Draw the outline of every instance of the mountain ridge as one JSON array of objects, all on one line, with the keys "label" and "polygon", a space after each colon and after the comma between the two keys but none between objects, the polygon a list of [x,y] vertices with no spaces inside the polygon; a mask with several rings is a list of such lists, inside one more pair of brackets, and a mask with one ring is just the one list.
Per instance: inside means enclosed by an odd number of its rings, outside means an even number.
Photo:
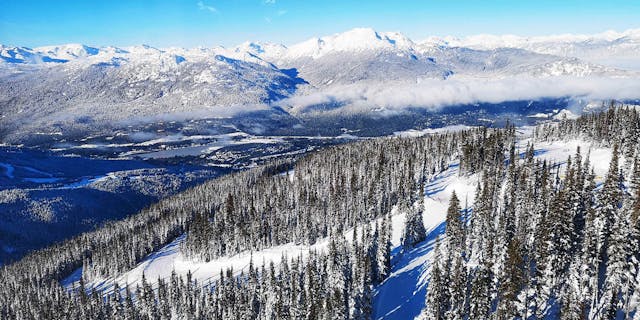
[{"label": "mountain ridge", "polygon": [[[622,32],[610,31],[593,34],[565,34],[542,36],[528,36],[481,34],[464,37],[444,36],[429,36],[417,42],[399,32],[380,32],[370,28],[355,28],[341,33],[311,38],[288,46],[273,42],[249,41],[227,48],[221,46],[186,48],[178,47],[158,48],[145,44],[133,46],[93,46],[75,43],[41,46],[32,48],[24,46],[12,46],[0,43],[0,59],[8,63],[11,56],[27,54],[38,54],[42,57],[57,60],[43,62],[67,62],[71,60],[96,55],[104,51],[118,51],[122,52],[133,51],[137,48],[153,49],[167,53],[189,53],[202,52],[232,55],[248,53],[270,59],[293,59],[303,57],[319,57],[332,52],[350,52],[374,49],[392,49],[417,52],[440,47],[465,47],[482,50],[491,50],[501,48],[518,48],[540,53],[559,55],[560,51],[547,46],[545,50],[531,45],[559,44],[577,44],[619,45],[625,44],[635,50],[640,46],[640,28],[627,30]],[[24,63],[39,63],[43,60],[24,60]]]}]

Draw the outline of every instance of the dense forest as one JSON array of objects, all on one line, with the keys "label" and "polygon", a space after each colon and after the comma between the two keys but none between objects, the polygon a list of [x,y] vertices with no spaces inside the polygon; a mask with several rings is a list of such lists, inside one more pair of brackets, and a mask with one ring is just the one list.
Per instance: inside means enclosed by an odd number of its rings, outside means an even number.
[{"label": "dense forest", "polygon": [[[389,217],[394,207],[407,214],[402,244],[408,250],[426,238],[420,205],[425,182],[448,167],[449,162],[460,160],[460,174],[481,176],[471,214],[462,208],[455,194],[451,199],[445,234],[438,241],[423,317],[431,319],[537,319],[541,318],[592,319],[635,317],[640,293],[638,279],[640,200],[640,165],[638,161],[639,118],[636,109],[612,108],[607,112],[537,127],[532,142],[578,138],[613,147],[613,161],[601,187],[597,185],[587,150],[579,150],[563,164],[536,161],[531,143],[521,155],[516,148],[516,127],[500,129],[479,128],[414,138],[383,138],[345,144],[321,150],[292,161],[279,161],[213,180],[161,201],[133,216],[34,253],[0,270],[0,318],[15,319],[170,319],[366,319],[371,317],[373,289],[389,275],[391,258]],[[142,285],[117,287],[105,293],[85,288],[85,282],[116,276],[183,234],[182,254],[199,262],[287,243],[310,244],[329,237],[328,248],[302,257],[283,257],[279,264],[259,265],[252,263],[247,272],[223,271],[215,282],[203,284],[175,274],[168,279],[143,279]],[[84,273],[77,289],[68,291],[58,283],[80,267]]]},{"label": "dense forest", "polygon": [[[496,144],[493,157],[497,157],[502,151],[495,151],[505,144],[504,140],[513,140],[514,129],[504,130],[483,128],[416,138],[383,138],[338,146],[307,155],[295,162],[281,161],[216,179],[164,200],[134,216],[29,255],[19,262],[3,267],[0,300],[2,314],[9,318],[31,318],[43,314],[56,318],[66,318],[73,314],[81,314],[86,305],[77,301],[83,296],[66,292],[58,282],[82,266],[84,281],[116,275],[131,268],[145,257],[185,233],[187,238],[181,249],[187,256],[204,261],[225,255],[292,242],[311,244],[317,240],[331,235],[335,238],[350,228],[388,215],[396,204],[408,209],[419,196],[419,189],[429,177],[443,170],[464,146],[471,151],[469,157],[484,157],[485,149],[468,147],[479,144]],[[94,301],[94,309],[106,314],[107,305]],[[382,277],[373,273],[371,283],[376,283]],[[374,246],[370,242],[362,246]]]},{"label": "dense forest", "polygon": [[640,131],[639,113],[634,109],[613,107],[604,113],[586,115],[576,120],[565,120],[560,123],[540,126],[534,131],[537,140],[557,140],[579,138],[613,148],[612,162],[602,184],[598,185],[587,154],[580,149],[562,165],[534,160],[534,150],[531,144],[522,155],[516,154],[513,146],[506,166],[486,167],[482,174],[482,184],[478,186],[472,215],[466,216],[461,213],[457,199],[453,196],[447,216],[445,236],[438,240],[423,317],[429,319],[625,319],[640,317],[638,310],[640,299],[640,170],[638,138]]}]

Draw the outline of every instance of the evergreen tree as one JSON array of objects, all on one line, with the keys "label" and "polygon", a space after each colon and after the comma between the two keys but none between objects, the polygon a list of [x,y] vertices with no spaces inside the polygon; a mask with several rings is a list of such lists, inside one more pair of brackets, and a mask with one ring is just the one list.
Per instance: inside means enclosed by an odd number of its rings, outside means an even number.
[{"label": "evergreen tree", "polygon": [[377,278],[380,282],[387,278],[391,270],[391,228],[388,216],[385,216],[381,225],[381,229],[380,234],[378,239],[377,252],[375,253],[376,269],[378,272]]},{"label": "evergreen tree", "polygon": [[469,319],[486,319],[488,318],[492,308],[492,295],[491,291],[492,281],[490,268],[486,266],[484,261],[480,261],[477,268],[473,272],[471,278],[471,289],[469,301]]},{"label": "evergreen tree", "polygon": [[448,289],[449,280],[443,267],[441,240],[438,237],[434,250],[434,255],[433,264],[430,275],[429,286],[426,298],[424,314],[425,318],[429,320],[436,320],[445,319],[446,312],[449,310],[449,303],[450,299]]},{"label": "evergreen tree", "polygon": [[448,251],[462,256],[464,247],[464,234],[465,234],[462,221],[460,203],[455,191],[451,195],[446,217],[446,238],[448,245]]},{"label": "evergreen tree", "polygon": [[422,215],[423,215],[422,211],[424,206],[422,200],[420,200],[417,206],[412,206],[408,211],[406,215],[405,223],[404,228],[402,239],[402,245],[404,250],[408,250],[426,239],[426,229],[425,229]]}]

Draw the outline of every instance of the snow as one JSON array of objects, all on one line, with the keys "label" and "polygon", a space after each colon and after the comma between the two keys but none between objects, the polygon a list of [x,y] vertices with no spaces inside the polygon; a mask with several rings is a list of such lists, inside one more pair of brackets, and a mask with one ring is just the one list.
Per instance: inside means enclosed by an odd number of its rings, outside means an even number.
[{"label": "snow", "polygon": [[580,116],[578,115],[577,115],[569,110],[565,109],[560,111],[555,115],[553,117],[554,119],[559,120],[568,119],[566,120],[576,119]]},{"label": "snow", "polygon": [[370,28],[356,28],[345,32],[319,38],[313,38],[298,44],[292,46],[286,51],[285,59],[295,59],[305,57],[309,57],[317,59],[330,54],[340,52],[355,52],[378,49],[389,49],[409,50],[413,48],[413,43],[410,39],[399,33],[393,32],[380,33]]},{"label": "snow", "polygon": [[[481,46],[484,48],[519,47],[528,43],[551,43],[549,42],[562,43],[583,42],[590,41],[594,42],[607,41],[613,41],[624,38],[636,38],[640,37],[640,29],[629,29],[622,32],[618,32],[610,30],[601,33],[591,34],[565,34],[541,36],[522,37],[515,35],[498,35],[484,34],[474,35],[463,38],[458,38],[447,36],[439,40],[450,45],[465,46]],[[430,41],[433,42],[432,38]]]},{"label": "snow", "polygon": [[432,251],[434,243],[437,237],[444,232],[446,212],[451,194],[455,191],[463,203],[472,204],[477,182],[477,176],[459,177],[459,163],[451,163],[446,171],[439,174],[426,185],[425,192],[423,217],[428,234],[427,239],[409,252],[401,253],[400,240],[404,222],[404,214],[395,215],[392,219],[393,232],[392,239],[393,251],[392,272],[387,280],[377,288],[374,299],[374,319],[411,319],[418,315],[424,306],[428,275],[431,264]]},{"label": "snow", "polygon": [[[26,115],[38,115],[31,125],[16,130],[26,135],[64,119],[81,116],[108,123],[135,118],[145,122],[164,115],[191,119],[228,115],[234,105],[233,114],[278,106],[291,113],[315,110],[309,107],[331,102],[345,112],[374,112],[381,117],[408,107],[437,109],[443,106],[481,102],[498,103],[511,100],[576,97],[583,99],[638,99],[638,73],[603,66],[597,63],[603,59],[625,59],[640,62],[640,38],[636,32],[606,44],[595,43],[581,45],[579,50],[551,56],[542,50],[522,48],[475,50],[432,37],[427,43],[416,43],[398,32],[379,32],[369,28],[358,28],[341,33],[312,39],[287,47],[278,44],[247,42],[231,48],[155,48],[145,45],[121,48],[111,47],[96,48],[78,44],[60,45],[35,48],[0,46],[0,68],[4,75],[21,71],[25,76],[15,80],[7,91],[18,98],[35,90],[42,93],[40,102],[22,101],[15,114],[2,115],[9,122],[21,122]],[[616,53],[587,62],[577,59],[586,50]],[[106,84],[90,88],[82,86],[95,81]],[[614,44],[619,50],[605,50]]]},{"label": "snow", "polygon": [[139,146],[146,146],[158,144],[165,142],[171,142],[206,139],[214,139],[215,141],[195,146],[183,147],[151,152],[130,151],[122,154],[122,156],[135,156],[147,159],[151,159],[170,158],[178,156],[196,156],[209,153],[228,146],[234,145],[253,144],[251,143],[264,144],[275,144],[284,142],[281,137],[260,137],[252,136],[242,132],[235,132],[227,134],[211,136],[195,136],[197,137],[170,136],[140,143]]},{"label": "snow", "polygon": [[591,62],[631,70],[640,70],[640,61],[638,53],[640,49],[640,29],[630,29],[622,32],[610,31],[590,35],[582,34],[566,34],[543,36],[524,37],[513,35],[498,35],[482,34],[460,38],[448,36],[444,37],[430,37],[418,43],[425,48],[430,48],[435,46],[456,47],[463,47],[481,50],[495,50],[501,48],[515,48],[543,54],[550,54],[565,57],[576,57]]},{"label": "snow", "polygon": [[556,110],[555,109],[553,113],[539,113],[528,115],[529,118],[547,119],[551,118],[555,120],[559,120],[568,119],[566,120],[576,119],[580,116],[567,109],[562,109],[564,110]]},{"label": "snow", "polygon": [[[574,156],[578,146],[580,146],[583,159],[589,154],[590,163],[593,168],[596,175],[596,180],[602,180],[607,172],[611,158],[611,149],[600,147],[582,140],[571,139],[573,140],[546,142],[534,142],[536,158],[542,160],[546,160],[550,163],[561,164],[565,163],[569,156]],[[530,139],[524,139],[518,145],[519,150],[524,152],[527,142],[530,142]]]},{"label": "snow", "polygon": [[[329,238],[319,239],[314,245],[298,245],[291,243],[251,252],[244,252],[228,257],[223,257],[207,262],[187,258],[180,251],[180,245],[185,239],[184,234],[158,251],[151,254],[133,269],[115,278],[97,279],[87,284],[87,288],[93,288],[104,293],[112,292],[115,281],[122,287],[126,285],[134,286],[141,283],[143,273],[152,285],[156,284],[158,278],[169,278],[174,270],[177,275],[184,276],[191,272],[192,278],[202,285],[208,285],[219,278],[220,272],[233,267],[234,274],[238,275],[242,272],[247,273],[251,260],[256,267],[273,262],[277,265],[283,257],[292,258],[300,256],[306,257],[310,251],[321,251],[327,249],[329,242]],[[60,283],[69,289],[77,286],[82,273],[81,267]],[[344,237],[348,242],[352,242],[353,228],[344,232]],[[403,222],[404,214],[393,217],[394,219],[401,218]],[[395,239],[395,229],[394,231],[394,243],[399,243],[399,239]],[[285,173],[293,177],[293,170]],[[376,221],[371,221],[371,227],[375,225]]]},{"label": "snow", "polygon": [[285,172],[280,173],[279,175],[281,176],[285,176],[289,179],[292,183],[295,177],[295,169],[292,169]]},{"label": "snow", "polygon": [[[328,239],[321,239],[313,245],[296,245],[292,243],[252,252],[245,252],[229,257],[224,257],[208,262],[198,261],[184,257],[179,250],[180,243],[185,240],[183,235],[157,252],[150,255],[133,269],[115,278],[96,280],[86,285],[102,292],[110,292],[116,280],[121,287],[127,284],[134,286],[140,282],[143,273],[150,282],[155,283],[158,278],[168,278],[174,270],[179,275],[186,275],[190,270],[193,278],[203,285],[216,280],[222,270],[233,268],[235,274],[248,270],[249,262],[253,259],[254,265],[259,266],[271,262],[278,263],[283,256],[291,258],[301,255],[305,257],[310,250],[322,250],[328,246]],[[464,199],[468,196],[473,196],[475,185],[474,178],[461,178],[457,176],[458,164],[452,163],[446,171],[438,175],[425,187],[425,209],[423,217],[427,228],[431,234],[440,229],[445,215],[450,195],[454,190]],[[394,209],[392,220],[392,236],[391,241],[397,253],[400,244],[405,214]],[[403,258],[415,256],[403,269],[395,272],[392,277],[405,273],[409,269],[414,269],[426,261],[424,256],[408,253]],[[82,270],[79,270],[61,283],[68,287],[72,287],[77,284]],[[352,230],[347,230],[344,234],[347,241],[351,241]],[[283,173],[292,177],[293,170]],[[372,221],[370,225],[375,226],[376,221]],[[419,285],[424,286],[424,279]]]},{"label": "snow", "polygon": [[526,117],[535,118],[539,118],[541,119],[548,118],[552,115],[551,114],[545,113],[538,113],[530,115],[529,115]]},{"label": "snow", "polygon": [[[377,288],[374,303],[374,319],[410,319],[416,317],[424,307],[428,282],[432,259],[432,251],[436,238],[444,233],[446,212],[451,193],[455,190],[462,203],[463,210],[466,202],[469,208],[473,205],[475,189],[478,179],[477,175],[466,177],[459,177],[457,163],[452,163],[447,170],[434,178],[425,188],[425,210],[423,217],[428,233],[427,239],[411,251],[400,254],[399,241],[404,220],[404,215],[397,215],[393,217],[393,246],[392,273],[388,279]],[[591,163],[596,173],[596,180],[601,181],[606,173],[611,159],[611,149],[598,147],[580,140],[539,143],[535,144],[535,157],[559,164],[565,163],[567,157],[575,155],[576,147],[580,146],[584,158],[589,151]],[[525,138],[519,142],[519,148],[523,150],[530,138]],[[530,133],[530,128],[525,128],[525,134]]]},{"label": "snow", "polygon": [[412,129],[401,131],[393,132],[394,136],[407,137],[419,137],[430,134],[442,133],[451,132],[455,132],[465,130],[472,127],[465,125],[453,125],[451,126],[447,126],[439,128],[429,128],[421,130]]},{"label": "snow", "polygon": [[0,163],[0,167],[2,167],[6,170],[4,170],[4,175],[8,178],[13,179],[14,177],[13,173],[15,169],[14,168],[12,165],[5,163]]},{"label": "snow", "polygon": [[97,62],[108,62],[131,55],[141,58],[153,59],[164,54],[174,57],[182,57],[188,60],[200,60],[209,59],[217,55],[269,66],[269,61],[287,60],[307,57],[315,59],[338,52],[357,52],[369,50],[400,50],[397,54],[403,56],[409,51],[425,52],[445,48],[461,47],[484,50],[494,50],[502,48],[512,48],[523,49],[538,53],[593,58],[601,58],[605,55],[616,57],[620,61],[630,60],[634,66],[638,63],[637,54],[640,47],[640,29],[630,29],[622,32],[608,31],[596,34],[567,34],[525,37],[514,35],[499,35],[485,34],[473,35],[463,38],[448,36],[430,36],[421,41],[415,42],[399,32],[378,32],[370,28],[355,28],[346,32],[310,39],[287,47],[281,44],[264,42],[245,42],[230,48],[218,46],[210,48],[199,47],[195,48],[178,48],[174,47],[158,49],[147,45],[141,45],[122,48],[110,47],[92,47],[81,44],[69,44],[45,46],[36,48],[16,47],[0,45],[0,60],[23,63],[64,63],[80,59],[88,59]]},{"label": "snow", "polygon": [[[427,239],[408,252],[402,252],[400,245],[405,214],[394,208],[391,219],[392,231],[392,269],[389,278],[376,288],[374,299],[374,319],[410,319],[418,315],[424,306],[435,240],[444,233],[446,212],[451,195],[455,191],[461,201],[463,208],[470,208],[473,204],[478,175],[459,176],[459,163],[453,160],[446,170],[434,176],[425,187],[423,219],[428,233]],[[127,284],[134,286],[140,282],[143,273],[151,284],[156,283],[158,278],[168,278],[173,271],[184,276],[189,272],[200,284],[205,285],[217,279],[221,271],[232,267],[236,275],[247,271],[251,259],[256,267],[272,262],[279,263],[283,256],[290,258],[300,256],[304,257],[312,250],[324,250],[328,244],[328,239],[321,239],[314,245],[297,245],[292,243],[252,252],[245,252],[232,256],[219,258],[208,262],[198,261],[184,257],[179,251],[180,243],[185,239],[183,235],[160,250],[150,255],[134,268],[114,278],[96,280],[86,285],[106,293],[111,291],[116,280],[122,288]],[[601,181],[607,171],[611,155],[609,149],[595,146],[580,140],[535,143],[535,157],[559,164],[564,163],[568,156],[574,155],[577,146],[581,147],[583,157],[588,153],[596,174],[596,180]],[[522,152],[530,140],[531,128],[524,128],[518,131],[522,137],[518,144],[518,149]],[[80,268],[61,283],[69,289],[76,286],[82,272]],[[351,241],[352,230],[347,230],[344,234],[347,241]],[[294,171],[289,171],[282,174],[291,176]],[[373,226],[377,221],[370,221]]]},{"label": "snow", "polygon": [[[137,132],[133,134],[135,139],[142,141],[135,143],[117,143],[103,144],[87,143],[79,145],[68,146],[52,149],[55,151],[60,151],[76,149],[102,149],[111,148],[116,149],[125,148],[129,150],[120,154],[119,157],[138,157],[146,159],[153,159],[170,158],[180,156],[197,156],[209,153],[228,146],[248,144],[274,144],[283,143],[289,136],[255,136],[242,132],[234,132],[225,134],[211,135],[189,135],[177,134],[169,135],[157,138],[155,134],[144,132]],[[320,137],[327,139],[334,139],[337,137]],[[179,144],[175,146],[171,146],[171,144]],[[321,138],[315,137],[307,137],[310,138]],[[185,146],[188,141],[189,145]]]},{"label": "snow", "polygon": [[[158,251],[150,255],[133,269],[115,278],[103,279],[98,279],[86,285],[91,288],[107,293],[113,290],[113,286],[116,280],[121,287],[127,285],[134,286],[140,283],[143,274],[152,285],[156,284],[158,278],[168,278],[174,270],[177,275],[186,276],[188,272],[192,272],[192,277],[202,285],[206,285],[219,278],[220,272],[232,267],[235,275],[239,275],[242,271],[247,272],[251,259],[256,267],[272,262],[279,263],[283,256],[290,258],[299,256],[306,257],[311,250],[321,250],[327,247],[329,241],[325,238],[313,245],[303,245],[287,244],[253,252],[244,252],[233,256],[225,257],[206,262],[189,259],[183,256],[179,249],[180,245],[185,239],[183,235]],[[82,270],[78,269],[69,277],[63,280],[61,284],[68,288],[77,286]]]},{"label": "snow", "polygon": [[98,54],[100,50],[97,48],[91,47],[81,44],[65,44],[67,45],[51,46],[47,46],[34,48],[34,51],[48,55],[54,57],[58,59],[70,60],[79,58],[86,57]]}]

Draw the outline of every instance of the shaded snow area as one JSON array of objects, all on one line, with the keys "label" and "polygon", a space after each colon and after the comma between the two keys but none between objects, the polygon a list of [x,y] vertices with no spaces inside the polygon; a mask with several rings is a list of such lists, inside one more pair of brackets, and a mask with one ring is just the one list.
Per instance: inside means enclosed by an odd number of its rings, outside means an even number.
[{"label": "shaded snow area", "polygon": [[15,169],[14,168],[12,165],[5,163],[0,163],[0,167],[2,167],[4,172],[3,173],[7,178],[11,179],[15,178],[14,177],[13,173]]},{"label": "shaded snow area", "polygon": [[387,280],[377,288],[374,299],[374,319],[411,319],[418,315],[424,306],[425,301],[428,272],[431,266],[432,251],[436,238],[444,232],[446,212],[451,194],[455,191],[464,203],[465,199],[471,204],[475,193],[475,187],[477,183],[477,176],[460,177],[458,173],[459,163],[451,163],[448,169],[434,177],[425,188],[425,196],[423,218],[427,232],[427,239],[408,252],[401,252],[400,241],[404,223],[404,214],[394,216],[392,220],[393,231],[392,242],[394,248],[392,254],[392,272]]},{"label": "shaded snow area", "polygon": [[[392,217],[392,268],[390,276],[375,289],[374,304],[374,319],[411,319],[419,315],[424,306],[432,259],[432,251],[437,237],[444,234],[446,212],[451,195],[455,191],[461,201],[461,206],[469,211],[473,204],[476,186],[479,179],[478,174],[464,177],[459,176],[459,163],[453,160],[446,170],[433,177],[425,187],[423,218],[428,235],[427,239],[411,250],[403,252],[400,246],[405,214],[394,209]],[[168,278],[174,270],[179,275],[185,275],[190,271],[199,283],[205,285],[217,279],[223,269],[233,268],[235,275],[247,270],[251,259],[256,266],[270,262],[279,263],[283,256],[289,258],[307,255],[310,250],[323,250],[327,247],[328,239],[322,239],[312,246],[289,244],[278,246],[263,250],[243,253],[206,262],[200,262],[184,257],[180,252],[180,244],[186,236],[182,236],[157,252],[150,255],[135,268],[115,278],[95,280],[87,285],[105,293],[111,292],[115,280],[122,286],[139,284],[143,273],[150,283],[156,284],[158,278]],[[607,170],[611,158],[610,149],[597,147],[579,140],[572,140],[564,142],[553,142],[535,143],[535,157],[560,165],[564,164],[569,156],[573,156],[579,145],[584,158],[589,152],[591,164],[595,170],[597,180],[602,180]],[[78,270],[62,283],[69,288],[76,286],[82,271]],[[518,144],[519,151],[523,152],[530,138],[522,138]],[[350,242],[352,231],[346,230],[345,236]]]}]

